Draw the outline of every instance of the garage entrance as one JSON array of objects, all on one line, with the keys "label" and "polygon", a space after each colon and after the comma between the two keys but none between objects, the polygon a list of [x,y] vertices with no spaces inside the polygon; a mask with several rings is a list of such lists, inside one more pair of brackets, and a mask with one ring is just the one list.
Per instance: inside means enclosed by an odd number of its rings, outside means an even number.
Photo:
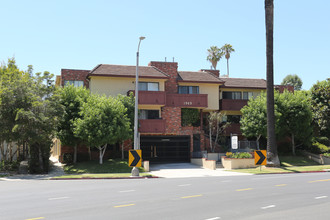
[{"label": "garage entrance", "polygon": [[151,162],[190,162],[190,136],[140,136],[140,144],[142,151],[142,156],[143,160],[148,160]]}]

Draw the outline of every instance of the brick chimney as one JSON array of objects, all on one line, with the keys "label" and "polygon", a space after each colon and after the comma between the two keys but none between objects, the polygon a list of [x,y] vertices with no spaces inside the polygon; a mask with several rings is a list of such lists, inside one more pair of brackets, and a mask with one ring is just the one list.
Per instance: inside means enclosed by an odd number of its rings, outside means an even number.
[{"label": "brick chimney", "polygon": [[151,66],[156,67],[156,68],[170,76],[170,77],[165,83],[165,91],[170,94],[174,94],[178,93],[178,86],[177,82],[178,74],[177,68],[178,70],[178,63],[176,62],[164,62],[152,61],[147,65]]},{"label": "brick chimney", "polygon": [[220,71],[219,70],[207,69],[202,69],[199,71],[205,72],[209,72],[213,74],[217,77],[219,78],[220,76]]}]

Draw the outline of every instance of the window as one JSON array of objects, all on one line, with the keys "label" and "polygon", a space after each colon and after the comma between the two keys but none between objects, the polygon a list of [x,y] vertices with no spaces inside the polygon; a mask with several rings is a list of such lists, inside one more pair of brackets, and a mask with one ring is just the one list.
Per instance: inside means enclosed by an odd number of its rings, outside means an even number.
[{"label": "window", "polygon": [[223,122],[236,123],[240,123],[241,117],[241,115],[228,115],[225,117],[223,117]]},{"label": "window", "polygon": [[242,99],[241,95],[242,96],[241,92],[230,92],[224,91],[222,95],[223,99]]},{"label": "window", "polygon": [[139,119],[159,119],[159,110],[139,110]]},{"label": "window", "polygon": [[243,92],[243,99],[246,100],[247,100],[253,97],[253,92]]},{"label": "window", "polygon": [[179,86],[178,88],[179,94],[199,94],[199,87],[197,86]]},{"label": "window", "polygon": [[64,85],[74,85],[76,87],[84,86],[84,81],[70,80],[65,80],[64,83]]},{"label": "window", "polygon": [[139,82],[139,90],[142,91],[159,91],[159,83],[157,82]]}]

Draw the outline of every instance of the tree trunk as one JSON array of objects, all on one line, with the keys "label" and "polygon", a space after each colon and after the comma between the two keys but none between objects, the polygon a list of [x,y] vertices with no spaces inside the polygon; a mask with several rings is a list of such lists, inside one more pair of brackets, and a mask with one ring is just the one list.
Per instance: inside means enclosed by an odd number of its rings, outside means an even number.
[{"label": "tree trunk", "polygon": [[41,147],[38,143],[38,148],[39,152],[37,153],[39,153],[38,157],[39,155],[38,159],[39,157],[39,166],[40,172],[43,172],[44,170],[43,157]]},{"label": "tree trunk", "polygon": [[294,135],[292,132],[291,136],[292,148],[292,152],[293,156],[296,156],[295,147]]},{"label": "tree trunk", "polygon": [[273,0],[265,0],[265,9],[266,31],[266,45],[267,67],[267,152],[267,166],[273,166],[277,167],[281,165],[278,157],[277,150],[275,131],[275,125],[274,102],[274,94],[273,71],[273,22],[274,14],[273,16],[274,7]]},{"label": "tree trunk", "polygon": [[88,146],[88,150],[89,158],[90,162],[92,159],[91,152],[91,148],[92,147]]},{"label": "tree trunk", "polygon": [[261,136],[260,134],[257,138],[257,149],[260,150],[260,146],[259,141]]},{"label": "tree trunk", "polygon": [[209,123],[209,140],[211,152],[213,152],[212,141],[212,131],[211,133],[212,129],[212,123]]},{"label": "tree trunk", "polygon": [[229,78],[229,59],[227,59],[227,75]]},{"label": "tree trunk", "polygon": [[74,147],[74,152],[73,163],[75,164],[77,161],[77,144],[75,144]]},{"label": "tree trunk", "polygon": [[124,142],[122,142],[121,145],[121,151],[122,155],[121,159],[124,160]]},{"label": "tree trunk", "polygon": [[103,164],[102,150],[102,148],[99,148],[99,164]]}]

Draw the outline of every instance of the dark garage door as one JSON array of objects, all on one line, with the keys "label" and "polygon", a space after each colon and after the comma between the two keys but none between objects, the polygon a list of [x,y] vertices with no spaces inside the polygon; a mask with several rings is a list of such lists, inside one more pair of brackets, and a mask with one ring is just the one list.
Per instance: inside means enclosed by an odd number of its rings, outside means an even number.
[{"label": "dark garage door", "polygon": [[140,138],[142,153],[143,160],[148,160],[152,162],[190,162],[190,136],[141,136]]}]

